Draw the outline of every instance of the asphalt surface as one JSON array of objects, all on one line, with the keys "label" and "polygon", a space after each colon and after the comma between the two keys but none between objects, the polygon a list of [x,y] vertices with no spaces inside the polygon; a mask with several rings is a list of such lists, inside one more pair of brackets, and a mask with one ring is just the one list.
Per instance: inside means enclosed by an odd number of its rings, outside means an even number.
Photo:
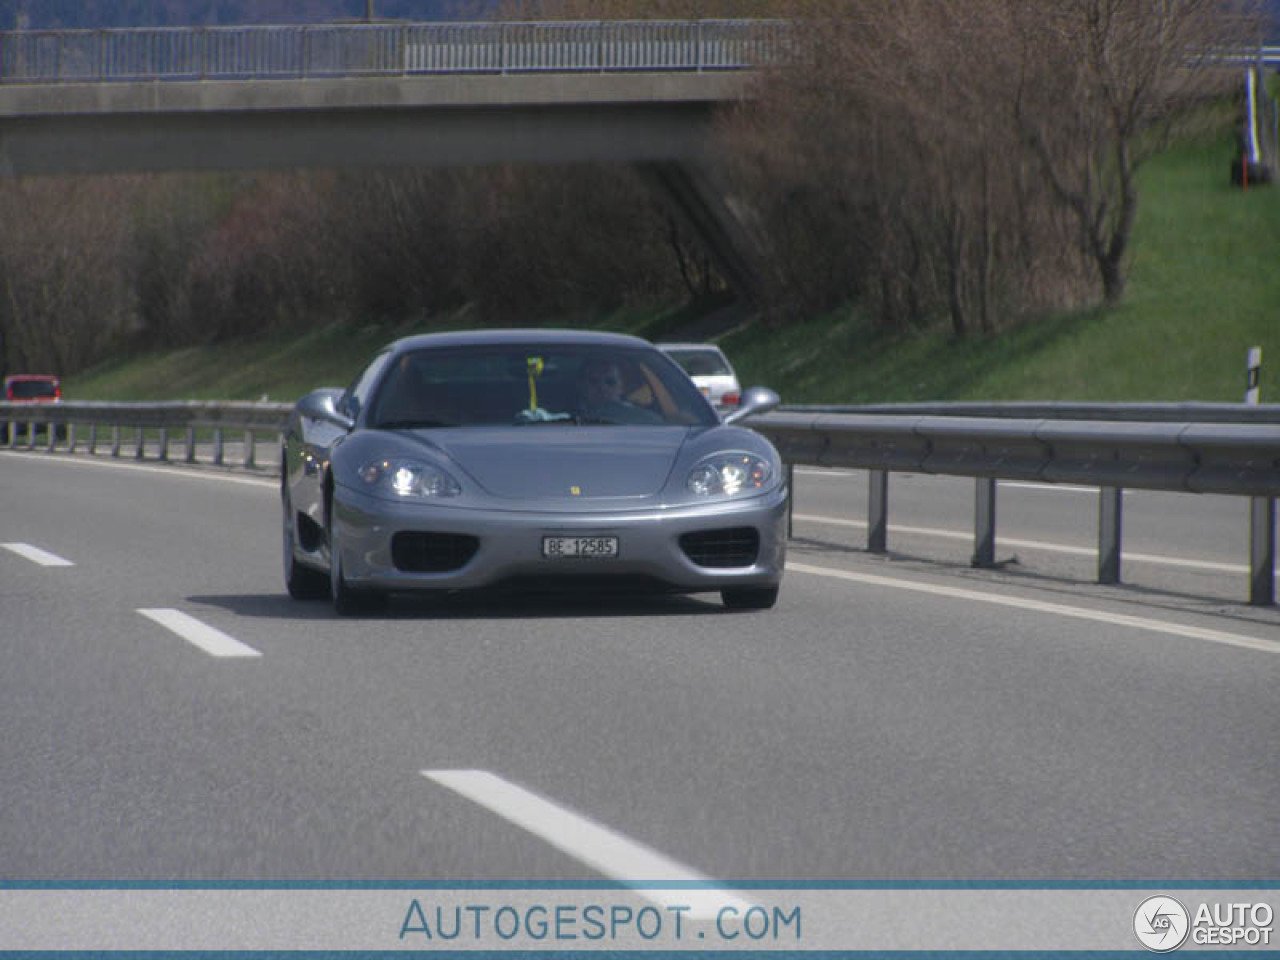
[{"label": "asphalt surface", "polygon": [[[1091,557],[1036,546],[998,547],[1001,569],[969,568],[972,482],[895,476],[888,557],[865,553],[865,475],[800,471],[796,486],[796,534],[778,607],[763,613],[728,613],[715,598],[483,597],[429,602],[399,598],[380,616],[338,620],[326,602],[296,603],[282,591],[277,483],[267,477],[0,451],[0,879],[33,881],[590,880],[653,868],[635,850],[658,854],[690,875],[724,880],[1274,880],[1278,861],[1280,613],[1246,606],[1247,508],[1242,500],[1136,494],[1126,499],[1126,548],[1158,559],[1125,562],[1126,587],[1096,587]],[[1001,538],[1082,550],[1093,544],[1097,505],[1090,493],[1015,487],[1001,490]],[[538,814],[545,800],[630,842],[631,855],[567,848]],[[190,641],[158,621],[155,611],[178,611],[207,628]],[[470,796],[444,771],[482,771]],[[491,783],[530,790],[504,805]]]}]

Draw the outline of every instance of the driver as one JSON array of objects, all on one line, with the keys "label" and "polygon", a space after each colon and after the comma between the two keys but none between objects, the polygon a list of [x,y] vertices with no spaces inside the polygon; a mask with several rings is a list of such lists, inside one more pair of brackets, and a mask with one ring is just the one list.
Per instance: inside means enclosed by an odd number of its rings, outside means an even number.
[{"label": "driver", "polygon": [[580,375],[579,403],[578,412],[583,420],[612,423],[642,424],[663,422],[661,416],[650,410],[625,400],[622,395],[623,381],[618,363],[606,358],[594,358],[584,362]]}]

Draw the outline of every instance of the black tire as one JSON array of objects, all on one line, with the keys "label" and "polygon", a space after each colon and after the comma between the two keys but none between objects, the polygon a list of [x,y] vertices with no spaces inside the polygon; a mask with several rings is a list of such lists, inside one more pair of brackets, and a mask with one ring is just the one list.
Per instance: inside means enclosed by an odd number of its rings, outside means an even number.
[{"label": "black tire", "polygon": [[288,594],[296,600],[314,600],[328,598],[330,589],[329,578],[322,572],[306,566],[297,561],[295,553],[295,539],[291,506],[286,497],[283,503],[283,561],[284,577]]},{"label": "black tire", "polygon": [[725,606],[730,609],[749,610],[760,610],[772,608],[776,603],[779,592],[779,585],[764,587],[743,587],[727,588],[721,591],[722,600]]}]

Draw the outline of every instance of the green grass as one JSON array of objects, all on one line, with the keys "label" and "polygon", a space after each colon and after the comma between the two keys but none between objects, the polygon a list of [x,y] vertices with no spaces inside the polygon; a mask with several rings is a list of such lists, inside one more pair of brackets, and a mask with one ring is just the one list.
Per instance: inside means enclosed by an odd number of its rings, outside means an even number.
[{"label": "green grass", "polygon": [[100,366],[68,380],[64,387],[64,398],[112,401],[144,401],[174,399],[207,400],[268,400],[292,401],[318,385],[345,385],[377,348],[392,338],[384,328],[354,329],[337,324],[299,335],[281,335],[246,341],[138,354]]},{"label": "green grass", "polygon": [[[1150,162],[1142,171],[1140,212],[1133,244],[1129,286],[1124,302],[1113,309],[1094,308],[1042,318],[1006,334],[956,342],[942,329],[890,338],[872,334],[864,321],[849,313],[808,319],[774,329],[751,323],[720,339],[745,382],[769,384],[789,403],[836,403],[968,400],[1239,401],[1242,397],[1247,349],[1260,345],[1272,368],[1280,364],[1280,184],[1242,192],[1228,181],[1233,146],[1225,139],[1183,146]],[[407,333],[467,326],[465,313],[430,324],[401,327],[328,326],[305,334],[129,357],[67,380],[67,398],[111,400],[206,399],[292,400],[316,386],[347,384],[378,346]],[[679,338],[684,312],[626,311],[602,319],[593,325],[658,338]]]},{"label": "green grass", "polygon": [[892,338],[872,337],[856,316],[817,318],[766,337],[751,329],[735,333],[722,342],[749,380],[776,384],[789,402],[895,402],[933,400],[1241,401],[1247,349],[1259,345],[1272,366],[1280,365],[1280,185],[1242,191],[1229,185],[1230,142],[1188,145],[1155,159],[1142,171],[1140,216],[1135,231],[1129,286],[1124,303],[1112,309],[1096,308],[1042,318],[1004,335],[955,342],[944,329]]}]

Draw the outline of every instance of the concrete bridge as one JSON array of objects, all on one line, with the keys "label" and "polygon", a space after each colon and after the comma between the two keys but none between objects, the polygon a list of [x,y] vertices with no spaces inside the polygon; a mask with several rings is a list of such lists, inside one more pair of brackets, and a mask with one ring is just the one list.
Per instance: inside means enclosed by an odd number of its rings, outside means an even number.
[{"label": "concrete bridge", "polygon": [[95,31],[31,31],[0,33],[0,176],[68,175],[152,171],[594,162],[638,164],[700,236],[728,279],[747,297],[753,297],[759,257],[752,235],[713,179],[712,121],[718,107],[751,96],[751,76],[758,67],[784,59],[788,25],[775,21],[380,24]]}]

